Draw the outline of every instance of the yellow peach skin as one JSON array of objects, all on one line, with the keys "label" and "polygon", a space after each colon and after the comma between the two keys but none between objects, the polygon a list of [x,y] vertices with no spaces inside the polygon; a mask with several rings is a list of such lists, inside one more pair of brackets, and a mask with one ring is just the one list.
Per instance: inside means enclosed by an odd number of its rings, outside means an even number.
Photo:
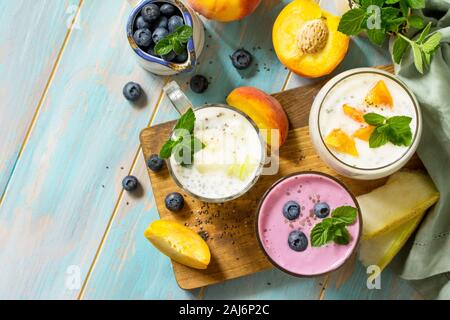
[{"label": "yellow peach skin", "polygon": [[295,0],[286,6],[280,13],[275,22],[272,35],[274,48],[279,59],[283,64],[296,74],[307,77],[318,77],[326,75],[332,72],[344,58],[348,50],[349,42],[349,37],[337,31],[340,18],[329,13],[321,9],[319,5],[312,0]]},{"label": "yellow peach skin", "polygon": [[[263,91],[253,87],[241,87],[232,91],[227,98],[227,103],[232,106],[246,113],[256,124],[261,129],[278,129],[280,134],[278,142],[279,146],[283,145],[287,138],[289,127],[289,123],[287,115],[279,102],[274,98]],[[267,142],[272,148],[275,144],[270,141],[270,133]]]},{"label": "yellow peach skin", "polygon": [[261,0],[188,0],[188,2],[192,8],[204,16],[209,19],[215,20],[223,22],[228,22],[232,21],[239,20],[251,14],[258,6],[261,2]]}]

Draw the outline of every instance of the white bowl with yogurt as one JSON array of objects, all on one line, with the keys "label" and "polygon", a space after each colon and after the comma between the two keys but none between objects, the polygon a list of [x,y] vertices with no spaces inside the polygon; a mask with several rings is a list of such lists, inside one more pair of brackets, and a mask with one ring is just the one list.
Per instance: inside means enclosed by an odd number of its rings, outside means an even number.
[{"label": "white bowl with yogurt", "polygon": [[[310,112],[309,125],[311,140],[316,151],[324,162],[340,174],[352,178],[366,180],[376,179],[388,176],[402,168],[414,154],[420,141],[422,126],[422,119],[419,105],[414,95],[405,84],[389,73],[378,69],[370,68],[357,68],[342,73],[333,78],[323,86],[315,99]],[[363,114],[375,113],[388,118],[396,116],[405,116],[411,118],[410,127],[412,135],[411,143],[407,146],[403,145],[399,146],[389,142],[377,148],[371,148],[368,142],[354,137],[351,135],[368,124],[352,120],[343,110],[344,105],[351,106]],[[353,139],[357,152],[357,156],[338,151],[325,143],[326,137],[330,135],[333,130],[340,130]],[[365,102],[365,98],[370,90],[380,81],[384,82],[392,98],[392,108],[381,105],[370,105]]]},{"label": "white bowl with yogurt", "polygon": [[[174,153],[167,161],[170,174],[176,183],[190,195],[205,202],[218,203],[229,201],[238,198],[249,190],[258,180],[262,172],[265,160],[265,143],[256,124],[244,113],[230,106],[222,104],[208,104],[200,107],[193,108],[195,116],[194,137],[198,139],[204,144],[204,148],[194,153],[192,164],[187,166],[177,163]],[[180,113],[192,106],[177,84],[173,82],[165,87],[167,95]]]}]

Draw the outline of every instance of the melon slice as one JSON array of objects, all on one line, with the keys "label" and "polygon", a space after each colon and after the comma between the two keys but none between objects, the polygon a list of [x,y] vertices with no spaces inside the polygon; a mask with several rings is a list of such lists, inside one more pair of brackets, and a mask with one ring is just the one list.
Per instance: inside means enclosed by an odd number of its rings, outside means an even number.
[{"label": "melon slice", "polygon": [[363,123],[365,122],[364,117],[364,113],[361,111],[357,109],[346,104],[343,105],[343,110],[346,115],[350,117],[354,120],[358,122]]},{"label": "melon slice", "polygon": [[363,219],[363,239],[370,239],[391,231],[403,225],[412,220],[422,216],[427,209],[437,202],[439,198],[439,194],[429,176],[418,172],[403,171],[392,175],[384,186],[378,188],[367,194],[357,197],[358,202],[360,206]]},{"label": "melon slice", "polygon": [[359,250],[359,258],[364,266],[377,265],[382,270],[388,265],[403,246],[414,231],[422,219],[426,209],[416,217],[410,220],[403,225],[371,239],[362,240]]},{"label": "melon slice", "polygon": [[357,130],[353,135],[353,137],[360,139],[364,141],[369,141],[370,137],[373,132],[375,128],[374,126],[369,126],[371,125],[367,126]]}]

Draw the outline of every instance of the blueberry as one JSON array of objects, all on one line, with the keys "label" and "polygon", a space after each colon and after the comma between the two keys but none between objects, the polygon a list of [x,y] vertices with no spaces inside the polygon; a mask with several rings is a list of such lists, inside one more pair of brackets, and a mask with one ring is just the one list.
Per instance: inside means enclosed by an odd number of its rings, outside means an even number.
[{"label": "blueberry", "polygon": [[147,28],[145,29],[150,29],[150,24],[145,21],[142,16],[137,17],[137,18],[135,23],[136,29],[142,29]]},{"label": "blueberry", "polygon": [[141,29],[136,30],[133,36],[134,39],[138,46],[143,47],[147,47],[151,45],[152,41],[152,35],[150,30],[145,28]]},{"label": "blueberry", "polygon": [[132,82],[128,82],[124,87],[123,90],[123,94],[127,100],[132,101],[138,101],[142,94],[142,89],[140,85],[136,83]]},{"label": "blueberry", "polygon": [[139,183],[136,177],[132,176],[128,176],[123,179],[122,184],[123,188],[127,191],[133,191],[136,189],[137,189]]},{"label": "blueberry", "polygon": [[300,210],[300,206],[297,202],[293,201],[289,201],[284,205],[283,210],[283,216],[289,220],[293,220],[298,218],[300,214],[301,208]]},{"label": "blueberry", "polygon": [[182,51],[184,52],[180,54],[175,57],[175,62],[180,63],[185,63],[188,58],[188,53],[186,49],[185,51]]},{"label": "blueberry", "polygon": [[165,15],[168,16],[173,16],[176,10],[174,6],[170,4],[163,4],[160,8],[160,12]]},{"label": "blueberry", "polygon": [[155,28],[163,28],[167,29],[168,27],[168,18],[164,16],[161,16],[155,23],[155,25],[154,23]]},{"label": "blueberry", "polygon": [[168,24],[169,32],[171,33],[177,29],[179,27],[184,25],[184,21],[183,18],[177,15],[170,17]]},{"label": "blueberry", "polygon": [[165,55],[161,56],[163,60],[170,62],[174,60],[176,56],[176,53],[173,51],[171,51],[171,52]]},{"label": "blueberry", "polygon": [[178,212],[176,211],[180,211],[183,208],[184,204],[184,199],[182,195],[180,193],[174,192],[175,193],[171,193],[165,197],[165,205],[168,210]]},{"label": "blueberry", "polygon": [[143,18],[146,22],[150,23],[157,20],[158,19],[160,15],[160,11],[159,7],[155,4],[147,4],[149,5],[145,5],[142,9],[141,14]]},{"label": "blueberry", "polygon": [[253,59],[251,54],[247,51],[244,49],[240,49],[236,51],[235,51],[231,57],[232,63],[235,68],[239,70],[242,70],[248,68],[251,64]]},{"label": "blueberry", "polygon": [[295,251],[300,252],[306,250],[308,246],[308,240],[305,234],[302,232],[298,230],[294,230],[289,234],[288,239],[288,244],[291,249]]},{"label": "blueberry", "polygon": [[314,214],[319,218],[323,218],[327,217],[330,213],[330,208],[328,204],[324,202],[319,203],[315,204],[314,209]]},{"label": "blueberry", "polygon": [[147,53],[153,56],[157,56],[154,51],[155,44],[153,42],[148,49],[147,52]]},{"label": "blueberry", "polygon": [[170,33],[164,28],[156,28],[153,33],[152,38],[153,38],[153,42],[156,44],[168,35]]},{"label": "blueberry", "polygon": [[202,75],[196,75],[192,77],[190,81],[190,87],[193,92],[198,93],[202,93],[207,90],[209,84],[207,78]]},{"label": "blueberry", "polygon": [[157,154],[152,154],[147,161],[147,164],[150,169],[154,172],[158,172],[159,171],[163,168],[164,164],[164,160],[160,158]]}]

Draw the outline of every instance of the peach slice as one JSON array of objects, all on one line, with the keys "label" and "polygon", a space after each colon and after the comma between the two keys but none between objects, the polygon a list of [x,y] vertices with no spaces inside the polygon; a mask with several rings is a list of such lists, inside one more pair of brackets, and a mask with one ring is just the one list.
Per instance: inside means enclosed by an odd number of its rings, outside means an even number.
[{"label": "peach slice", "polygon": [[369,141],[370,137],[373,132],[375,128],[374,126],[369,126],[371,125],[367,126],[357,130],[353,135],[353,137],[360,139],[364,141]]},{"label": "peach slice", "polygon": [[274,98],[263,91],[253,87],[241,87],[232,91],[227,98],[227,103],[232,106],[246,113],[256,124],[261,129],[279,129],[279,141],[272,144],[270,132],[266,138],[266,143],[275,148],[277,143],[279,146],[283,145],[287,138],[289,127],[289,123],[288,118],[281,104]]},{"label": "peach slice", "polygon": [[156,248],[173,260],[187,266],[198,269],[206,269],[210,262],[211,256],[209,248],[205,241],[194,231],[174,221],[162,220],[157,220],[150,224],[148,228],[145,231],[144,235]]},{"label": "peach slice", "polygon": [[331,73],[340,63],[344,58],[348,50],[349,44],[349,37],[338,31],[338,26],[340,21],[339,17],[335,16],[324,10],[313,0],[296,0],[291,2],[281,11],[274,24],[272,36],[274,48],[277,55],[282,64],[298,75],[308,77],[320,77]]},{"label": "peach slice", "polygon": [[361,111],[357,109],[346,104],[343,105],[343,110],[345,114],[352,118],[354,120],[358,122],[364,123],[365,121],[363,115],[364,117],[364,113]]},{"label": "peach slice", "polygon": [[339,152],[351,155],[357,157],[359,156],[355,143],[354,139],[347,135],[343,130],[339,129],[334,129],[325,139],[326,145],[330,147]]},{"label": "peach slice", "polygon": [[379,106],[386,106],[390,108],[394,107],[393,106],[393,99],[388,88],[383,80],[379,80],[376,84],[370,91],[366,97],[365,102],[370,105]]},{"label": "peach slice", "polygon": [[223,22],[228,22],[241,19],[251,14],[258,7],[262,0],[188,0],[188,2],[192,8],[204,16],[209,19],[215,20]]}]

